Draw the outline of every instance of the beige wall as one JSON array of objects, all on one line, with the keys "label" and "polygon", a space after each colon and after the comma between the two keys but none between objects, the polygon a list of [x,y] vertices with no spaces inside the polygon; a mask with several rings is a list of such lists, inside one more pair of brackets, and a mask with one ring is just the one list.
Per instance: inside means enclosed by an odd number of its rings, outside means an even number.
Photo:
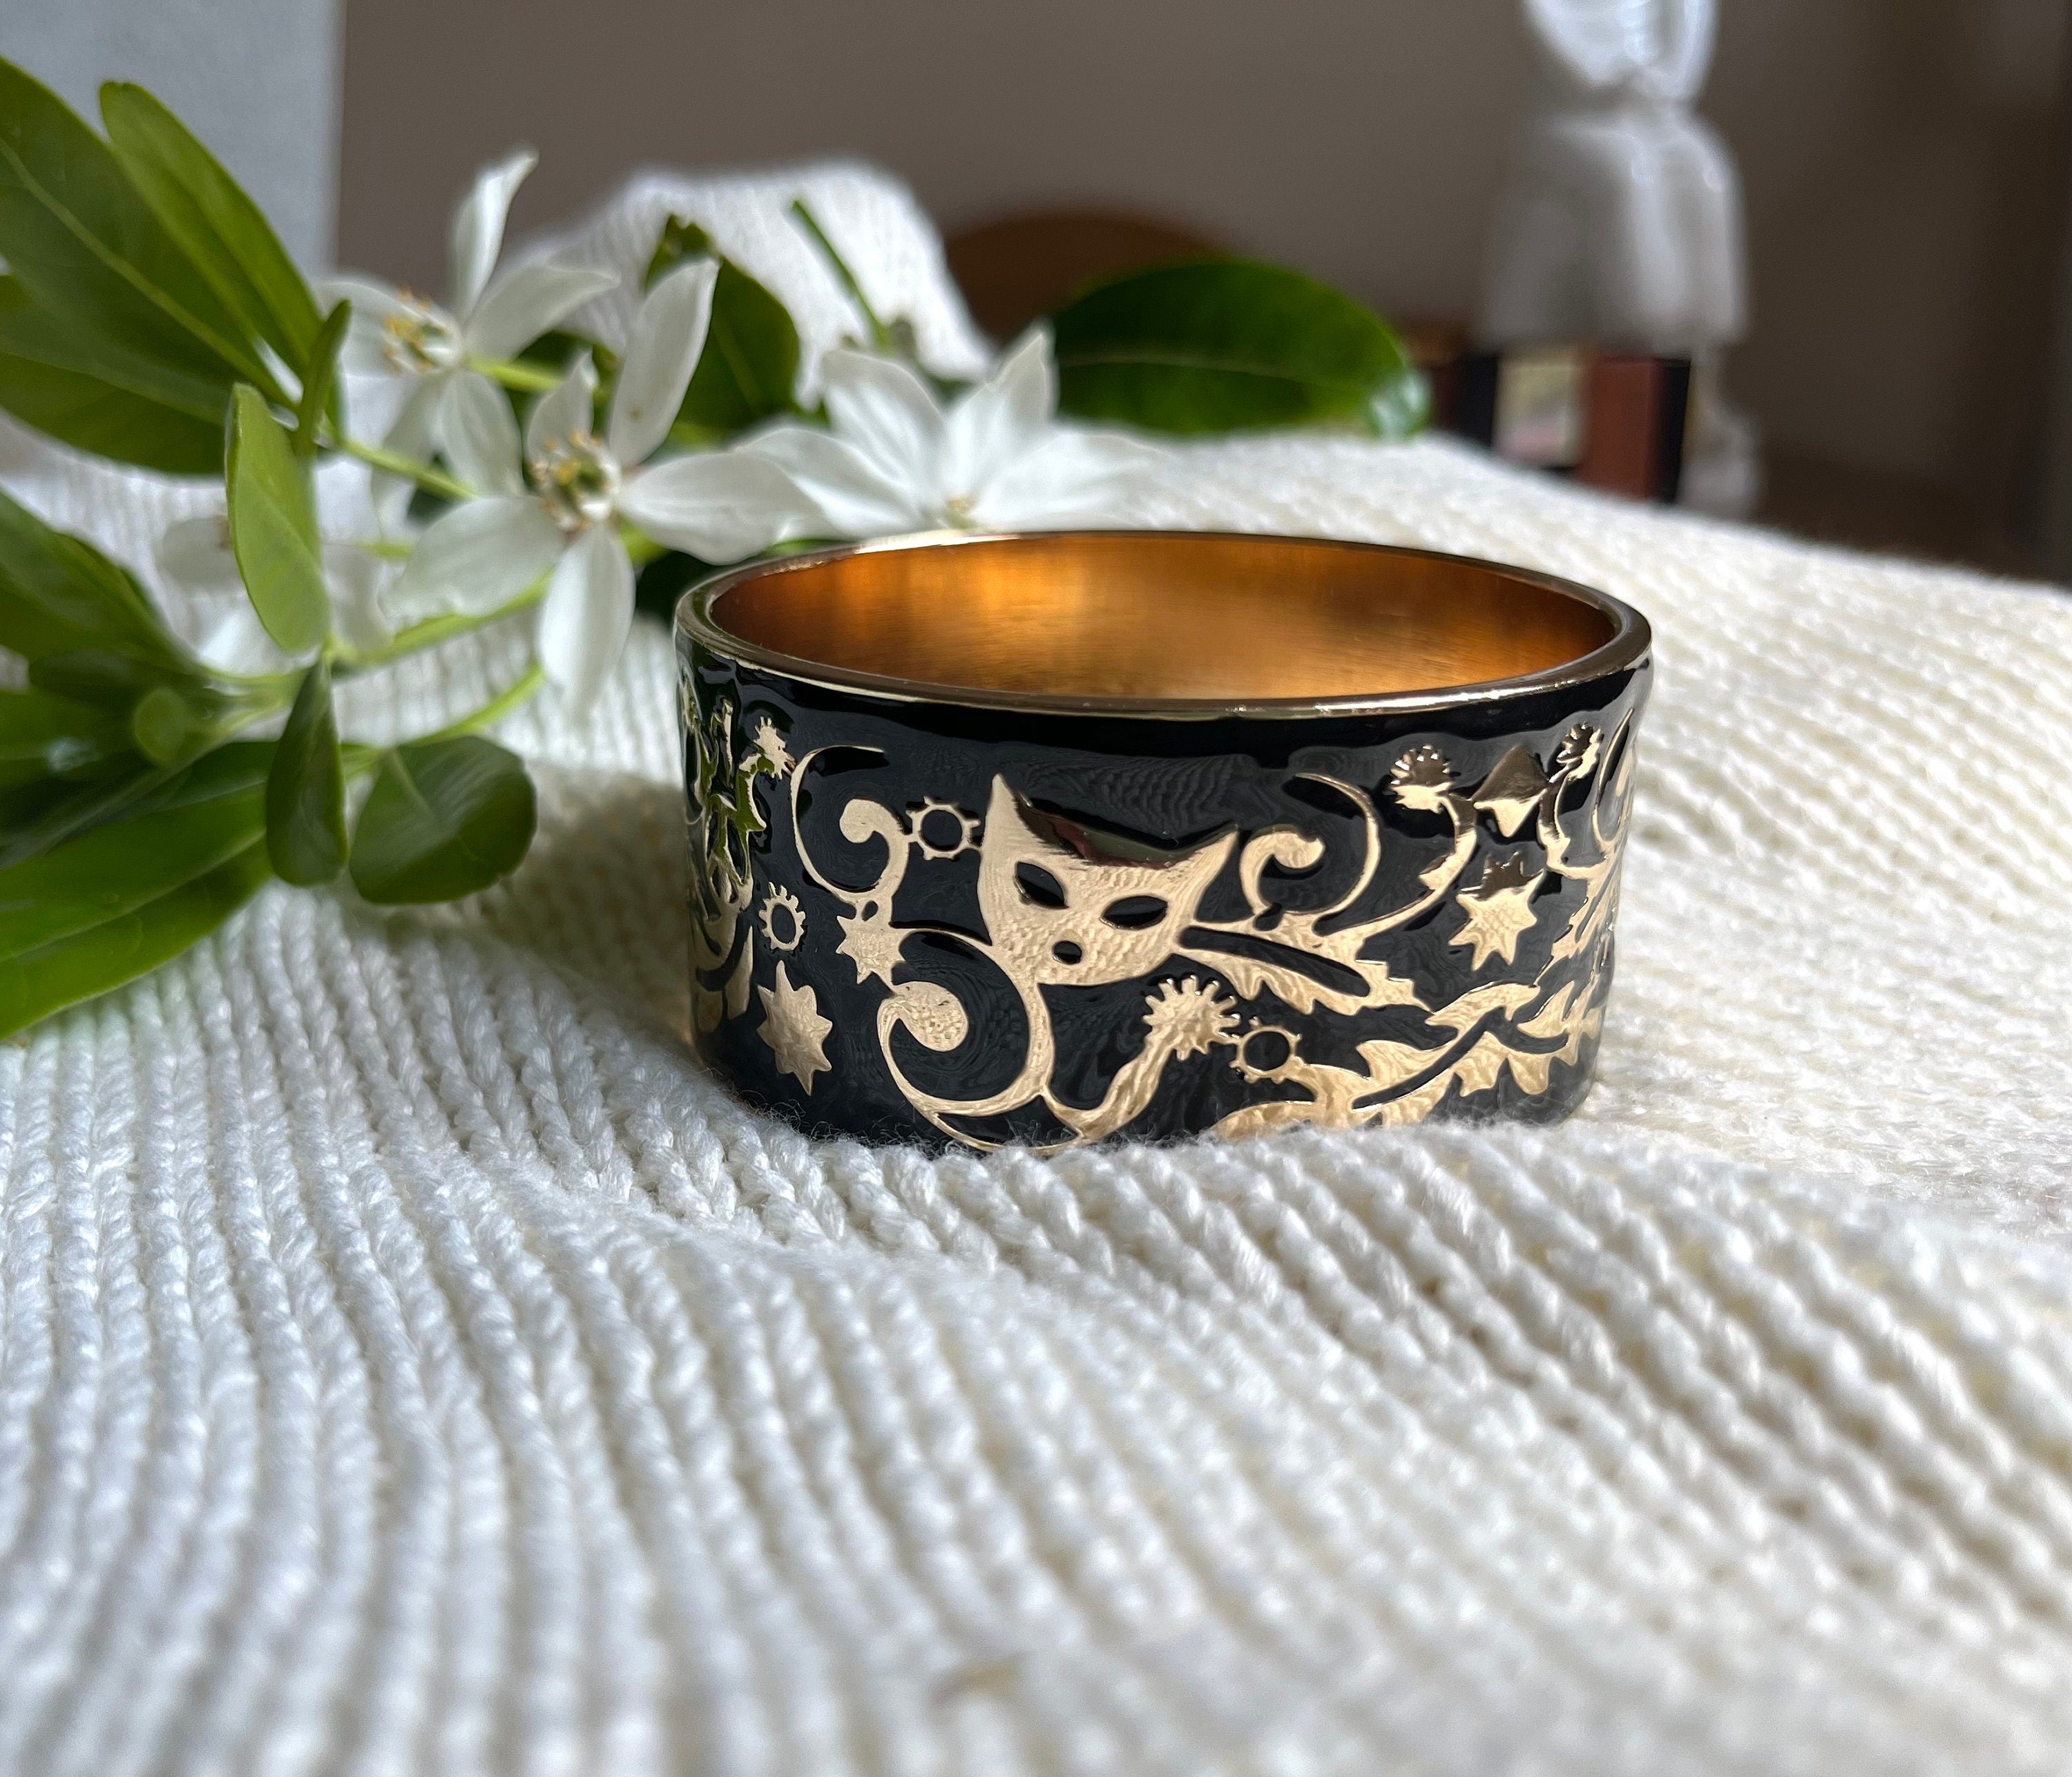
[{"label": "beige wall", "polygon": [[[533,142],[544,162],[521,203],[520,223],[542,221],[585,204],[640,162],[706,166],[855,150],[898,169],[948,227],[1018,206],[1089,200],[1127,203],[1194,220],[1248,249],[1309,267],[1401,315],[1459,314],[1468,309],[1526,61],[1515,0],[1054,0],[1040,8],[942,0],[870,6],[815,0],[697,5],[669,0],[508,1],[347,0],[340,257],[438,287],[445,210],[474,166],[518,139]],[[1748,187],[1756,327],[1733,380],[1778,445],[1799,453],[1972,488],[1987,502],[2012,500],[2033,407],[2049,265],[2058,249],[2066,0],[1724,0],[1720,46],[1705,107],[1741,156]]]}]

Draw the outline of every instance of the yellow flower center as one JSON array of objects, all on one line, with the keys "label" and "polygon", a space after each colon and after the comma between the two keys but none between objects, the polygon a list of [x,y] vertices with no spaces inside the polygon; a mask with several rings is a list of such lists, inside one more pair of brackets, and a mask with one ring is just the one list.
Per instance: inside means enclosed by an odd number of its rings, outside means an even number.
[{"label": "yellow flower center", "polygon": [[401,306],[384,319],[384,356],[399,372],[419,374],[454,368],[462,360],[462,347],[457,331],[428,303],[405,292]]},{"label": "yellow flower center", "polygon": [[567,438],[552,441],[532,466],[535,484],[551,514],[565,532],[578,532],[610,518],[623,478],[618,459],[607,446],[587,431],[579,431]]}]

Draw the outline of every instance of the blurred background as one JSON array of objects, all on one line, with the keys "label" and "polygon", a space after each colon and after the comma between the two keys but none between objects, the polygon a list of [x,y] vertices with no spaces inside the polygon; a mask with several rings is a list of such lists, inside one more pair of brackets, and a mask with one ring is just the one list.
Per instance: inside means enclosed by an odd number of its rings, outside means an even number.
[{"label": "blurred background", "polygon": [[[542,156],[513,218],[520,232],[580,210],[642,164],[702,168],[855,153],[901,174],[952,237],[1031,212],[1099,211],[1314,271],[1404,322],[1462,323],[1470,319],[1531,61],[1518,0],[1054,0],[1040,8],[912,0],[894,6],[775,0],[747,7],[655,0],[72,0],[43,8],[18,2],[0,12],[0,47],[88,110],[101,78],[150,84],[219,149],[309,262],[368,268],[431,291],[442,288],[446,216],[477,165],[522,140]],[[1745,205],[1751,327],[1727,361],[1726,386],[1762,430],[1765,476],[1759,517],[1808,534],[2012,571],[2072,578],[2072,311],[2066,249],[2072,215],[2071,0],[1721,0],[1716,50],[1699,106],[1738,160]],[[1018,236],[1023,253],[1047,252],[1042,232]]]}]

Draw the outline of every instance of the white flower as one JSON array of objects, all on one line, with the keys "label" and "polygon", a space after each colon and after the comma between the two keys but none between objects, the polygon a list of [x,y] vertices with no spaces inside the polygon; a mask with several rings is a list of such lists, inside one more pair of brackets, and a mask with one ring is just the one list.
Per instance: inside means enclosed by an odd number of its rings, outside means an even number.
[{"label": "white flower", "polygon": [[[384,647],[394,633],[384,608],[383,594],[397,570],[384,547],[401,540],[384,524],[368,472],[362,465],[339,459],[325,464],[316,478],[323,533],[322,557],[331,602],[331,631],[352,654],[371,654]],[[175,521],[161,535],[154,554],[166,581],[203,607],[224,607],[201,636],[195,651],[206,663],[228,674],[256,675],[280,672],[297,663],[272,642],[246,594],[231,545],[226,515],[220,511]]]},{"label": "white flower", "polygon": [[792,421],[779,424],[742,446],[782,466],[797,487],[824,511],[832,533],[855,539],[938,529],[1011,530],[1112,521],[1124,516],[1121,496],[1161,453],[1147,443],[1119,434],[1060,425],[1053,420],[1058,391],[1048,331],[1039,326],[1027,331],[984,380],[945,407],[914,368],[898,360],[841,348],[823,359],[824,397],[831,431]]},{"label": "white flower", "polygon": [[512,197],[536,162],[530,150],[520,150],[483,170],[453,219],[450,245],[450,306],[446,307],[369,278],[337,278],[323,286],[328,299],[350,299],[354,309],[342,364],[352,374],[407,379],[410,390],[383,442],[388,448],[417,458],[426,456],[439,433],[442,405],[470,359],[508,360],[590,299],[615,286],[618,276],[607,271],[541,263],[517,268],[492,281]]},{"label": "white flower", "polygon": [[635,317],[602,439],[591,433],[594,377],[587,355],[532,409],[521,450],[516,425],[503,393],[479,373],[458,372],[441,413],[439,442],[457,476],[481,496],[454,506],[428,528],[397,582],[394,605],[413,617],[447,610],[480,616],[495,611],[551,573],[538,627],[541,663],[578,712],[587,708],[618,657],[631,623],[634,570],[618,524],[622,519],[657,541],[714,562],[734,561],[824,522],[772,462],[737,451],[704,453],[647,462],[666,438],[704,346],[717,265],[708,258],[676,268],[649,291]]}]

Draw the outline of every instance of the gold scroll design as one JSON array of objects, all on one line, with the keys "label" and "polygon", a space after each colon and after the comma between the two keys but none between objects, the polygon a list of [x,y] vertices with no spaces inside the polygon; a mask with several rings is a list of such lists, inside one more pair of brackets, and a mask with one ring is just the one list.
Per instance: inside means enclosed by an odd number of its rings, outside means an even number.
[{"label": "gold scroll design", "polygon": [[[809,856],[798,821],[800,793],[816,754],[806,755],[791,774],[794,833],[808,878],[846,907],[839,951],[856,969],[858,985],[875,977],[889,990],[876,1015],[882,1057],[899,1092],[934,1128],[975,1149],[1001,1145],[960,1125],[1041,1104],[1070,1134],[1038,1152],[1094,1142],[1124,1129],[1150,1104],[1171,1062],[1215,1050],[1253,1084],[1284,1084],[1307,1095],[1252,1103],[1221,1120],[1214,1133],[1231,1137],[1304,1122],[1338,1127],[1420,1121],[1457,1088],[1465,1099],[1495,1088],[1507,1069],[1528,1094],[1545,1092],[1555,1060],[1574,1063],[1599,1026],[1633,770],[1628,716],[1610,745],[1591,724],[1572,728],[1548,761],[1515,747],[1478,785],[1464,786],[1444,754],[1428,745],[1408,749],[1391,770],[1389,792],[1401,806],[1448,817],[1451,837],[1401,903],[1364,919],[1349,916],[1377,878],[1385,829],[1368,792],[1330,775],[1301,775],[1342,799],[1359,824],[1361,854],[1352,886],[1329,907],[1297,911],[1270,899],[1267,870],[1306,874],[1324,862],[1326,843],[1290,825],[1262,829],[1242,843],[1235,829],[1178,850],[1152,848],[1038,808],[997,776],[983,820],[935,801],[902,815],[865,796],[845,804],[838,828],[853,846],[882,841],[885,859],[875,881],[861,891],[836,884]],[[999,1090],[974,1099],[949,1099],[921,1088],[901,1067],[892,1039],[902,1029],[931,1051],[953,1051],[970,1034],[968,1010],[941,982],[896,978],[907,937],[931,932],[981,952],[1017,992],[1030,1033],[1021,1069]],[[1534,977],[1479,984],[1435,1009],[1367,947],[1453,901],[1466,916],[1457,943],[1472,946],[1476,971],[1496,954],[1511,958],[1544,878],[1580,882],[1584,895]],[[1165,973],[1145,1002],[1145,1039],[1091,1109],[1061,1100],[1050,1084],[1058,1055],[1045,988],[1108,985]],[[1298,1015],[1403,1006],[1422,1012],[1433,1043],[1363,1043],[1363,1072],[1306,1059],[1297,1031],[1241,1018],[1237,1005],[1270,991]],[[894,924],[892,905],[913,858],[934,858],[976,847],[985,940],[944,927]],[[1487,819],[1506,840],[1531,833],[1546,856],[1542,873],[1519,879],[1514,860],[1492,862],[1475,885],[1463,883]],[[1231,922],[1200,919],[1200,901],[1234,858],[1249,914]],[[923,837],[927,817],[947,812],[961,821],[963,843],[947,852]],[[1611,784],[1595,784],[1581,809],[1564,815],[1562,801],[1600,775],[1605,759],[1616,759]],[[1170,979],[1175,962],[1196,962],[1223,977],[1236,999],[1194,974]],[[1490,904],[1500,895],[1515,911],[1492,923]]]},{"label": "gold scroll design", "polygon": [[[750,917],[755,899],[750,841],[768,829],[768,821],[755,793],[758,780],[767,775],[782,780],[794,767],[775,726],[766,718],[746,747],[737,743],[734,706],[722,697],[701,720],[686,689],[684,717],[691,752],[690,886],[693,1019],[699,1032],[711,1032],[726,1018],[741,1015],[750,1006],[756,920]],[[771,948],[795,949],[804,929],[802,915],[787,928],[790,941]],[[767,936],[772,934],[771,908],[765,908],[761,922]]]}]

